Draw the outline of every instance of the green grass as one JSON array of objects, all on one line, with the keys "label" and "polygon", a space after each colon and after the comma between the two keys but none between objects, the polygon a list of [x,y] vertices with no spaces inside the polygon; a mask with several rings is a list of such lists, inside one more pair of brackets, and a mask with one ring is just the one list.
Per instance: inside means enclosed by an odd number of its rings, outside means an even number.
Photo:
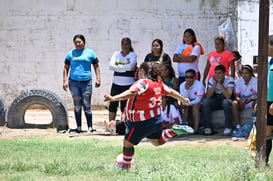
[{"label": "green grass", "polygon": [[131,180],[170,180],[172,181],[177,180],[181,181],[186,180],[199,181],[209,180],[218,181],[228,180],[232,181],[236,180],[273,180],[273,173],[272,169],[259,170],[255,169],[255,161],[239,147],[207,145],[189,144],[183,143],[183,141],[159,147],[154,147],[147,142],[143,142],[136,146],[134,159],[135,166],[128,171],[120,172],[116,170],[114,162],[116,156],[120,154],[122,150],[122,141],[106,140],[96,138],[84,139],[74,139],[68,140],[60,139],[50,140],[43,138],[36,138],[32,137],[28,138],[23,137],[16,140],[0,140],[0,181],[11,180],[37,180],[41,181],[46,180]]}]

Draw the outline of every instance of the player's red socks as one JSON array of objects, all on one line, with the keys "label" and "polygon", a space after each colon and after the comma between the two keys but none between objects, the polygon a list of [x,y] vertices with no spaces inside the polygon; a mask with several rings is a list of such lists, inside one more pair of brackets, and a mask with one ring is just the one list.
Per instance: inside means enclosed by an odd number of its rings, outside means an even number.
[{"label": "player's red socks", "polygon": [[129,148],[123,147],[123,168],[127,168],[131,167],[131,162],[133,158],[134,152],[134,148],[132,147],[133,148]]},{"label": "player's red socks", "polygon": [[170,130],[172,129],[165,129],[167,130],[163,130],[160,138],[160,144],[164,144],[165,143],[170,139],[175,136],[176,136],[178,135],[174,133]]}]

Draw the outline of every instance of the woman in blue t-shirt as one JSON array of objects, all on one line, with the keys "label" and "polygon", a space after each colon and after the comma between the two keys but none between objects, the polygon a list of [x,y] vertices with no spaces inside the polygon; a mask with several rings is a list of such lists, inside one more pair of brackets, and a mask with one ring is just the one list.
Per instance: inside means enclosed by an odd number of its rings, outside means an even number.
[{"label": "woman in blue t-shirt", "polygon": [[[63,72],[63,89],[66,91],[69,89],[73,97],[74,109],[77,127],[76,132],[82,132],[81,123],[81,116],[82,108],[83,106],[86,118],[88,127],[88,132],[96,131],[92,126],[92,115],[91,106],[92,86],[92,82],[91,63],[95,71],[96,76],[95,87],[100,87],[100,71],[98,63],[98,59],[94,51],[85,47],[85,37],[80,34],[74,36],[73,41],[76,49],[71,50],[67,55],[65,60],[65,64]],[[68,71],[69,73],[69,81],[68,78]]]}]

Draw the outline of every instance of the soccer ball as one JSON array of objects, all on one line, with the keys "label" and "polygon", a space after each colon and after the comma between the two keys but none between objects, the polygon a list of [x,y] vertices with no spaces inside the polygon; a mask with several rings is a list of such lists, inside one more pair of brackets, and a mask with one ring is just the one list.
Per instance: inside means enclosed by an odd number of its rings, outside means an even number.
[{"label": "soccer ball", "polygon": [[[115,162],[116,166],[118,167],[123,166],[123,154],[121,154],[117,156]],[[134,160],[133,158],[129,166],[130,167],[132,167],[134,164]]]}]

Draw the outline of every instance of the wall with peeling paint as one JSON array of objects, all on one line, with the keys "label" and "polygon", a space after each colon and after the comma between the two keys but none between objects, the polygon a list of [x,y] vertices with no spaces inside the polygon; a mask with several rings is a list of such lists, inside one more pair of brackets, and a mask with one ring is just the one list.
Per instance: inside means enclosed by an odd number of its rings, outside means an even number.
[{"label": "wall with peeling paint", "polygon": [[[244,23],[248,7],[256,6],[257,1],[238,1],[239,5],[234,0],[160,0],[140,0],[136,1],[130,0],[36,0],[0,0],[0,47],[2,51],[0,55],[0,95],[5,101],[6,105],[10,104],[21,91],[34,88],[46,88],[58,94],[71,109],[72,101],[70,93],[62,91],[62,74],[65,57],[68,51],[74,47],[72,39],[75,34],[82,33],[86,38],[86,46],[94,50],[99,58],[100,62],[102,84],[100,88],[93,88],[93,105],[106,105],[103,101],[103,95],[109,92],[111,84],[112,73],[109,69],[109,60],[113,52],[120,49],[120,39],[126,35],[132,39],[134,49],[138,56],[138,63],[142,63],[145,55],[150,52],[151,41],[156,38],[162,39],[164,43],[164,50],[172,57],[177,45],[182,41],[183,31],[187,28],[194,28],[198,41],[204,46],[205,55],[201,56],[199,65],[202,74],[208,53],[214,49],[214,37],[217,33],[217,26],[230,16],[234,22],[239,21],[238,28],[243,34],[238,33],[238,48],[244,54],[252,51],[242,46],[242,42],[255,42],[255,38],[250,41],[248,36],[244,36],[245,32],[255,34],[256,29],[246,28]],[[253,19],[248,23],[256,26],[257,22]],[[237,34],[237,23],[234,23],[234,29]],[[256,13],[257,9],[253,8],[253,17]],[[173,64],[175,70],[177,65]],[[246,8],[242,9],[241,4]],[[249,47],[255,49],[255,46]]]}]

